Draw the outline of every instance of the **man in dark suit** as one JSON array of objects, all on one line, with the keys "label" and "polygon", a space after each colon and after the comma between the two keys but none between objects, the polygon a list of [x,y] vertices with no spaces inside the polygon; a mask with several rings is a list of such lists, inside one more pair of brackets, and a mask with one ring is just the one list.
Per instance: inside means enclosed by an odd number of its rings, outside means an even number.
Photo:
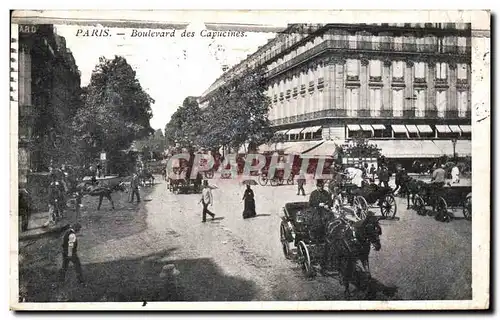
[{"label": "man in dark suit", "polygon": [[65,233],[63,237],[62,250],[63,263],[60,275],[60,280],[64,281],[68,266],[71,261],[75,267],[77,275],[78,281],[83,284],[83,280],[81,264],[77,253],[78,247],[78,240],[76,234],[80,231],[81,227],[80,223],[76,223],[76,224],[70,227]]}]

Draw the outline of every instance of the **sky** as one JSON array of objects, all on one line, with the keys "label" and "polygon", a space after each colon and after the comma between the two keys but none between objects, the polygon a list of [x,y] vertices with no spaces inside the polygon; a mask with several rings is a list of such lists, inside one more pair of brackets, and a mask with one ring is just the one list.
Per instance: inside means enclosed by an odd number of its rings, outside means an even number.
[{"label": "sky", "polygon": [[[78,30],[86,28],[78,25],[55,25],[57,34],[65,37],[67,46],[72,52],[81,73],[81,81],[82,87],[88,85],[92,72],[97,64],[99,57],[113,58],[115,54],[123,56],[136,72],[136,76],[144,89],[156,102],[152,105],[153,117],[150,122],[154,129],[163,129],[173,113],[187,96],[200,96],[222,73],[222,64],[233,66],[267,42],[269,38],[273,38],[276,34],[268,32],[247,33],[246,38],[236,37],[211,39],[197,36],[193,38],[184,38],[179,36],[182,30],[176,30],[176,36],[172,38],[146,37],[131,37],[132,29],[126,28],[108,28],[113,36],[109,37],[89,37],[77,36]],[[187,31],[192,31],[197,34],[206,27],[203,23],[192,23],[187,27]],[[151,29],[156,32],[172,30]],[[116,33],[125,33],[124,36],[116,36]],[[139,31],[147,31],[147,29],[135,29]]]}]

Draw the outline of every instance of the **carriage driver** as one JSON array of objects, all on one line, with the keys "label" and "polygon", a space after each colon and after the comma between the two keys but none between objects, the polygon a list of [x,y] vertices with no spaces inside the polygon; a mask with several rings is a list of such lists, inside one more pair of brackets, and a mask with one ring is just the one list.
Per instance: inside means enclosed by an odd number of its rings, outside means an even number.
[{"label": "carriage driver", "polygon": [[333,205],[333,201],[331,195],[328,191],[324,189],[324,181],[320,179],[318,179],[316,184],[317,188],[317,189],[312,192],[310,196],[309,203],[310,207],[314,207],[316,208],[326,206],[330,209]]},{"label": "carriage driver", "polygon": [[[310,196],[309,202],[309,206],[315,209],[311,213],[316,214],[316,219],[313,218],[314,224],[313,228],[315,231],[317,237],[321,237],[325,236],[326,230],[326,217],[327,213],[333,206],[333,200],[331,195],[328,191],[324,189],[324,180],[318,179],[316,184],[318,188],[312,192]],[[322,261],[322,271],[327,272],[331,271],[329,254],[328,246],[325,246],[325,250],[324,255]]]}]

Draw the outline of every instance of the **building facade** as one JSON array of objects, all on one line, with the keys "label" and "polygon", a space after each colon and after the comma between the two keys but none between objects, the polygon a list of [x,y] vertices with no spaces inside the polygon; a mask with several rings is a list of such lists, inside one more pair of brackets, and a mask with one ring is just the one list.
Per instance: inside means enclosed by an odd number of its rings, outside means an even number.
[{"label": "building facade", "polygon": [[[19,25],[17,30],[12,33],[11,80],[15,82],[10,91],[18,90],[11,97],[12,103],[18,107],[18,161],[19,181],[21,185],[25,184],[28,172],[35,171],[45,171],[50,164],[46,153],[52,150],[46,146],[57,148],[57,135],[63,130],[58,124],[70,119],[79,105],[81,92],[80,81],[80,74],[71,51],[66,47],[65,39],[57,35],[55,28],[51,25]],[[19,34],[17,39],[15,33]]]},{"label": "building facade", "polygon": [[[266,75],[269,85],[267,93],[273,103],[268,117],[276,129],[290,141],[317,140],[345,141],[355,137],[362,137],[377,141],[387,153],[394,152],[396,147],[401,147],[400,140],[439,140],[433,144],[433,154],[455,152],[457,148],[470,155],[471,121],[471,24],[435,23],[415,24],[354,24],[292,25],[245,60],[228,71],[210,87],[203,97],[207,97],[229,78],[240,75],[245,69],[263,66],[267,71]],[[431,148],[429,143],[423,142],[416,148]]]}]

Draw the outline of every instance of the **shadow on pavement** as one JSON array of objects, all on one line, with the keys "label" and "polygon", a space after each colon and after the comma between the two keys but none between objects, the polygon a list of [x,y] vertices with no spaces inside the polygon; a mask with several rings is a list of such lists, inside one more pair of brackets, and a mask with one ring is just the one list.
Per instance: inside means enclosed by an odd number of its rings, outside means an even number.
[{"label": "shadow on pavement", "polygon": [[[171,260],[171,253],[177,249],[173,248],[155,254],[134,259],[121,260],[99,263],[82,265],[85,284],[78,284],[72,264],[68,270],[65,282],[58,282],[58,269],[45,267],[39,268],[31,266],[21,267],[19,283],[24,285],[21,290],[27,302],[118,302],[167,301],[249,301],[253,299],[256,293],[256,287],[254,283],[244,279],[225,275],[219,267],[210,259],[205,258],[178,260]],[[172,263],[178,271],[177,276],[169,271],[162,273],[162,269]]]},{"label": "shadow on pavement", "polygon": [[257,214],[255,217],[267,216],[271,216],[271,214]]}]

